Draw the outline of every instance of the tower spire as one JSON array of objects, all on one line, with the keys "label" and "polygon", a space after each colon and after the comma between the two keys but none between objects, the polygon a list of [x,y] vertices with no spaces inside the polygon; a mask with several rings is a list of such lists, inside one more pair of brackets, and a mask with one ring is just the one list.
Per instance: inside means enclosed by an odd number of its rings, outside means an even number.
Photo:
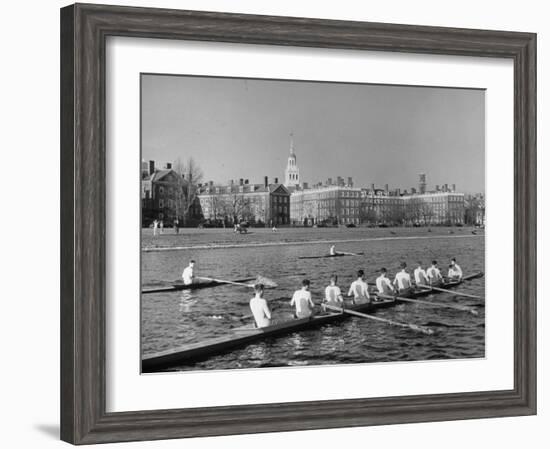
[{"label": "tower spire", "polygon": [[290,135],[290,154],[293,155],[294,153],[294,145],[293,132],[291,132]]}]

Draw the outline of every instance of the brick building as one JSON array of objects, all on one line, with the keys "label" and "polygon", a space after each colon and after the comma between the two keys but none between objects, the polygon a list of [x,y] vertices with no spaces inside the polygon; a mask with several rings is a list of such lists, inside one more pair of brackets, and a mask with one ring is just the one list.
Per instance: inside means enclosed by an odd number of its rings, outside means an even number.
[{"label": "brick building", "polygon": [[226,185],[216,185],[212,182],[199,186],[198,199],[204,219],[219,223],[232,224],[246,221],[252,224],[267,225],[287,225],[290,221],[290,191],[275,178],[274,183],[269,183],[266,176],[263,184],[252,184],[247,180],[241,179],[237,182],[231,181]]}]

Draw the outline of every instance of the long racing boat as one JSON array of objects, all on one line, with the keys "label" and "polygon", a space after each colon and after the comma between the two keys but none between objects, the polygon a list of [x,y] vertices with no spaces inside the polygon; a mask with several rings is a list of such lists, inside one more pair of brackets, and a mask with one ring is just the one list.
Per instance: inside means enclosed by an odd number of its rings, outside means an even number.
[{"label": "long racing boat", "polygon": [[229,283],[248,283],[253,281],[257,278],[246,278],[244,279],[236,279],[229,282],[225,282],[214,280],[199,282],[191,284],[185,284],[180,280],[173,283],[172,285],[147,289],[142,290],[141,294],[149,294],[154,293],[174,291],[185,290],[194,290],[215,287],[225,285]]},{"label": "long racing boat", "polygon": [[[152,372],[176,366],[189,365],[214,355],[223,353],[235,348],[245,346],[256,341],[275,337],[340,321],[349,318],[350,314],[342,313],[329,313],[301,319],[294,319],[262,328],[248,326],[233,328],[225,336],[206,340],[196,343],[187,344],[173,349],[153,354],[145,355],[142,359],[142,373]],[[369,313],[381,309],[392,307],[403,302],[398,299],[391,297],[378,297],[376,301],[366,304],[346,306],[347,310],[363,313]],[[450,281],[439,286],[446,289],[456,287],[464,281],[471,280],[483,276],[483,272],[479,272],[464,277],[462,281]],[[437,291],[430,289],[419,289],[401,296],[412,299],[438,293]]]}]

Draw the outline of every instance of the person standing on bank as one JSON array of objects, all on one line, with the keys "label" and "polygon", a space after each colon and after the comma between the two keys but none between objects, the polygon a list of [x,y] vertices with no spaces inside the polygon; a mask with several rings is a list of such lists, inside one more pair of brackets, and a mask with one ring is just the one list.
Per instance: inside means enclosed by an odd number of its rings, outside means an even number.
[{"label": "person standing on bank", "polygon": [[155,219],[153,222],[153,236],[156,236],[157,235],[158,225],[159,224],[158,220]]},{"label": "person standing on bank", "polygon": [[362,304],[370,302],[370,296],[368,290],[368,284],[364,280],[364,272],[361,268],[357,273],[357,279],[351,283],[348,293],[348,297],[353,294],[354,297],[352,301],[353,304]]},{"label": "person standing on bank", "polygon": [[179,234],[179,222],[178,218],[175,218],[173,223],[175,234]]},{"label": "person standing on bank", "polygon": [[302,281],[302,286],[300,290],[295,291],[292,298],[290,302],[290,306],[295,306],[295,317],[299,319],[313,316],[313,312],[315,306],[312,300],[311,292],[309,290],[310,286],[310,282],[307,278]]},{"label": "person standing on bank", "polygon": [[254,285],[255,296],[250,300],[249,305],[255,320],[256,326],[258,328],[266,327],[271,325],[271,312],[266,299],[263,298],[264,288],[263,283]]}]

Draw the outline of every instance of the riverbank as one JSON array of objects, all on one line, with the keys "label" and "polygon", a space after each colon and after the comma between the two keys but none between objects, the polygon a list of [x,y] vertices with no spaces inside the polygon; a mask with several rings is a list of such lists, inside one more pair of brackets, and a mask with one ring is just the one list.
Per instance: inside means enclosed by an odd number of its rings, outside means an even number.
[{"label": "riverbank", "polygon": [[273,246],[286,245],[301,245],[325,243],[330,244],[350,243],[372,241],[443,238],[477,238],[484,237],[484,231],[470,227],[394,228],[343,228],[281,228],[274,232],[270,229],[262,228],[251,228],[247,234],[235,234],[232,229],[214,228],[208,229],[182,228],[177,235],[173,228],[165,229],[163,234],[153,235],[152,229],[143,228],[141,233],[142,251],[157,251],[196,249],[208,249]]}]

